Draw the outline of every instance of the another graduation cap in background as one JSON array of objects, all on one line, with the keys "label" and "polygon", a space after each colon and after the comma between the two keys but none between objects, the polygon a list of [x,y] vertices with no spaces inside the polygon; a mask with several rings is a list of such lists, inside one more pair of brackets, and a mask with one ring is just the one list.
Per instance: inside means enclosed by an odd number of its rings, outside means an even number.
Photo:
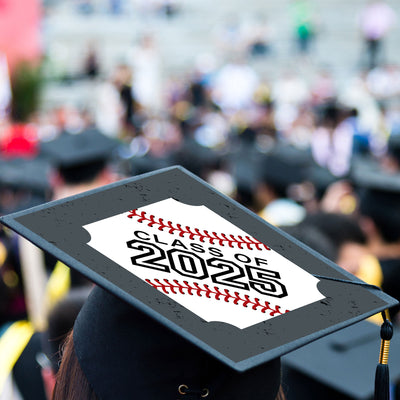
[{"label": "another graduation cap in background", "polygon": [[43,203],[48,200],[51,192],[49,176],[50,176],[50,165],[46,160],[40,159],[33,159],[15,158],[13,159],[0,159],[0,201],[1,213],[7,213],[28,208]]},{"label": "another graduation cap in background", "polygon": [[118,145],[117,141],[102,134],[97,129],[89,129],[81,133],[75,134],[63,133],[53,141],[41,143],[40,155],[48,159],[59,172],[62,177],[67,184],[76,184],[90,180],[105,167],[106,163],[112,159],[113,153]]},{"label": "another graduation cap in background", "polygon": [[400,193],[400,170],[389,171],[383,166],[377,162],[368,158],[358,157],[353,162],[351,172],[351,179],[357,188],[367,190],[374,190],[389,193]]},{"label": "another graduation cap in background", "polygon": [[307,343],[366,318],[397,303],[379,290],[364,283],[215,190],[182,168],[174,167],[123,181],[79,195],[4,217],[2,222],[88,277],[104,289],[96,288],[77,320],[74,329],[74,342],[79,362],[94,391],[103,399],[122,399],[134,396],[149,399],[176,399],[178,386],[181,394],[187,393],[190,388],[200,385],[198,396],[220,399],[262,399],[275,397],[280,382],[279,357]]},{"label": "another graduation cap in background", "polygon": [[307,168],[311,164],[310,159],[307,153],[292,146],[276,146],[270,153],[266,154],[261,165],[261,178],[263,182],[271,186],[276,192],[279,197],[287,197],[287,190],[290,185],[303,182],[306,177],[305,173]]},{"label": "another graduation cap in background", "polygon": [[[385,164],[370,160],[361,158],[354,161],[352,171],[352,178],[359,200],[359,211],[362,216],[373,222],[375,230],[375,236],[379,236],[379,242],[384,246],[400,243],[400,170],[395,170],[387,169]],[[400,290],[400,256],[390,253],[386,256],[381,255],[380,259],[380,263],[384,276],[382,287],[385,292],[397,297]],[[399,307],[391,308],[391,314],[399,311]]]},{"label": "another graduation cap in background", "polygon": [[[374,398],[374,380],[375,366],[377,359],[377,350],[379,346],[379,335],[380,327],[368,321],[364,321],[334,333],[286,355],[282,358],[283,372],[283,378],[287,400],[313,400],[317,399],[332,400],[370,400]],[[400,376],[400,336],[395,330],[390,346],[391,350],[389,361],[391,383],[399,382]],[[396,400],[400,394],[397,386]]]},{"label": "another graduation cap in background", "polygon": [[386,171],[376,163],[364,161],[360,161],[354,166],[353,178],[360,200],[360,211],[362,215],[368,216],[373,219],[385,242],[396,242],[400,240],[400,172],[390,173]]}]

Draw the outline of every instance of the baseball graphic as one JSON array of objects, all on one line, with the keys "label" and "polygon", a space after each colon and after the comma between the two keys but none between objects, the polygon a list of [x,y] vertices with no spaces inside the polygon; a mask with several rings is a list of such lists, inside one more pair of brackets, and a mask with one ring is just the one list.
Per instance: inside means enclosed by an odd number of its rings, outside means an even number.
[{"label": "baseball graphic", "polygon": [[88,245],[107,257],[207,322],[214,321],[224,322],[243,329],[268,319],[276,317],[325,298],[316,288],[319,280],[263,243],[252,237],[228,220],[223,218],[206,207],[188,205],[170,198],[152,204],[125,212],[84,226],[91,236]]}]

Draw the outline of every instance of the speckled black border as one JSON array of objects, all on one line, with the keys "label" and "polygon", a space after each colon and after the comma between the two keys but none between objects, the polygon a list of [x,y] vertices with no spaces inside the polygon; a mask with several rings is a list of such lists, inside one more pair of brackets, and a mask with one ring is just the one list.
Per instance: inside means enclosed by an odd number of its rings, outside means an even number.
[{"label": "speckled black border", "polygon": [[207,322],[185,308],[87,245],[90,239],[89,234],[82,226],[129,210],[151,204],[171,197],[186,204],[204,205],[310,273],[353,281],[357,279],[306,246],[266,222],[231,199],[221,194],[197,177],[181,167],[173,167],[128,179],[72,197],[49,203],[24,211],[2,217],[0,221],[41,248],[51,253],[66,264],[82,273],[97,284],[114,293],[132,305],[137,307],[235,369],[245,370],[287,353],[318,338],[361,320],[398,302],[378,290],[353,285],[323,280],[318,284],[318,288],[327,298],[242,330],[228,324],[217,322]]}]

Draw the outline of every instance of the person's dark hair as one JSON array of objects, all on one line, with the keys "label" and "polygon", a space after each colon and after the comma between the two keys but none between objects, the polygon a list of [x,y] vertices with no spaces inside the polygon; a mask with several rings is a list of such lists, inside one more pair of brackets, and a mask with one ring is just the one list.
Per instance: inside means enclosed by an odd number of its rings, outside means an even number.
[{"label": "person's dark hair", "polygon": [[252,189],[243,185],[239,185],[236,190],[235,199],[238,202],[247,208],[251,209],[254,208],[255,199],[254,198],[254,193]]},{"label": "person's dark hair", "polygon": [[[73,339],[73,331],[71,331],[66,340],[63,349],[63,356],[61,365],[56,378],[56,382],[53,393],[52,400],[100,400],[90,385],[85,375],[80,366],[75,351]],[[281,385],[275,400],[285,400],[285,396]]]},{"label": "person's dark hair", "polygon": [[73,326],[75,320],[90,292],[91,288],[90,285],[78,288],[72,288],[66,297],[59,301],[50,312],[48,316],[48,329],[42,336],[42,346],[52,364],[53,371],[58,372],[61,357],[60,350],[62,345]]},{"label": "person's dark hair", "polygon": [[99,400],[90,385],[79,364],[74,348],[72,330],[66,340],[64,345],[61,365],[56,378],[56,382],[53,393],[52,400]]},{"label": "person's dark hair", "polygon": [[361,193],[360,198],[360,212],[362,216],[368,217],[372,220],[383,239],[388,243],[397,242],[400,238],[400,194],[393,192],[381,190],[376,190],[368,189]]},{"label": "person's dark hair", "polygon": [[366,244],[366,237],[357,221],[351,217],[343,214],[319,212],[319,213],[308,215],[301,224],[312,226],[325,234],[338,250],[346,243]]},{"label": "person's dark hair", "polygon": [[78,165],[70,166],[59,166],[58,170],[65,183],[73,185],[75,184],[88,183],[92,182],[100,173],[106,166],[107,161],[103,159],[83,163]]},{"label": "person's dark hair", "polygon": [[327,258],[332,261],[336,260],[338,256],[338,250],[327,235],[322,232],[316,227],[309,225],[300,223],[300,224],[293,226],[281,227],[283,230],[300,241],[319,253]]}]

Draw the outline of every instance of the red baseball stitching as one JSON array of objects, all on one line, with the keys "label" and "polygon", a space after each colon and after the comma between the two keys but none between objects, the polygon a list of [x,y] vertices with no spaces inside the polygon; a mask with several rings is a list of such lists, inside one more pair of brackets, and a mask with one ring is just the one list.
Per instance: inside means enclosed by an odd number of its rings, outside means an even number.
[{"label": "red baseball stitching", "polygon": [[180,237],[184,237],[186,233],[192,241],[195,238],[199,239],[203,244],[206,240],[211,244],[217,243],[221,246],[224,246],[224,243],[228,243],[229,247],[233,248],[235,243],[239,249],[243,249],[245,245],[249,250],[253,250],[253,246],[258,250],[264,250],[262,249],[270,250],[270,248],[261,242],[249,236],[245,236],[244,239],[240,234],[236,237],[232,235],[227,236],[226,234],[213,232],[211,234],[206,230],[201,231],[197,228],[193,229],[188,226],[184,228],[179,224],[173,225],[171,221],[164,222],[163,218],[157,218],[153,215],[147,216],[145,211],[139,212],[135,209],[130,211],[128,218],[138,217],[138,222],[141,223],[145,221],[148,222],[148,227],[158,226],[158,230],[162,231],[167,228],[170,234],[178,233]]},{"label": "red baseball stitching", "polygon": [[277,314],[282,315],[289,312],[289,310],[282,312],[279,305],[276,305],[273,309],[268,301],[265,301],[263,305],[258,298],[250,299],[248,295],[244,295],[244,298],[240,297],[239,292],[230,293],[228,289],[225,289],[221,292],[219,288],[215,286],[213,290],[206,284],[200,285],[195,282],[191,285],[185,280],[182,285],[178,280],[173,280],[173,284],[167,279],[160,280],[155,278],[154,280],[156,283],[152,282],[149,278],[145,281],[158,290],[162,291],[166,294],[187,294],[191,295],[195,294],[201,298],[203,293],[209,299],[212,295],[217,300],[223,299],[224,301],[229,303],[231,299],[236,306],[240,304],[244,307],[251,305],[252,310],[257,310],[263,313],[270,311],[269,315],[272,317]]}]

